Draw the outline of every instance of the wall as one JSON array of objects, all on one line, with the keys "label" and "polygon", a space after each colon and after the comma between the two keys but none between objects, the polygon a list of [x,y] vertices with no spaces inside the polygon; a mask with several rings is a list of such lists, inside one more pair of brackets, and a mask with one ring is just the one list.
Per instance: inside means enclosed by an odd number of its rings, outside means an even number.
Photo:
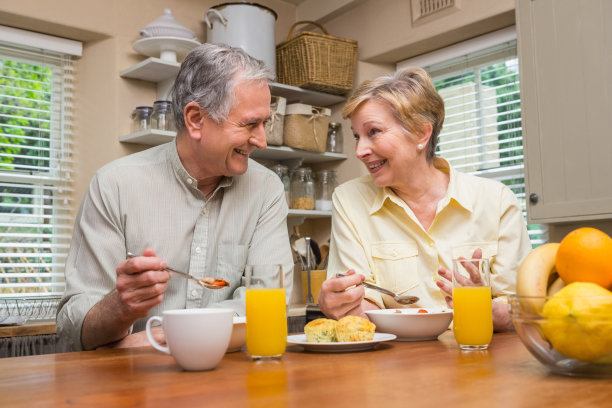
[{"label": "wall", "polygon": [[[0,0],[0,24],[82,41],[84,42],[83,55],[76,63],[77,73],[75,99],[75,181],[73,199],[78,206],[93,174],[98,168],[114,159],[147,147],[120,143],[118,138],[130,132],[130,113],[136,105],[151,105],[155,98],[156,88],[155,84],[144,81],[120,78],[119,72],[144,59],[132,49],[132,43],[139,39],[139,30],[162,14],[164,8],[170,8],[178,21],[195,33],[199,41],[205,41],[205,28],[203,24],[203,14],[208,8],[222,2],[217,0],[55,0],[51,3],[45,0]],[[260,3],[274,9],[279,16],[276,25],[276,43],[285,39],[291,25],[295,20],[295,6],[278,0],[261,0]]]}]

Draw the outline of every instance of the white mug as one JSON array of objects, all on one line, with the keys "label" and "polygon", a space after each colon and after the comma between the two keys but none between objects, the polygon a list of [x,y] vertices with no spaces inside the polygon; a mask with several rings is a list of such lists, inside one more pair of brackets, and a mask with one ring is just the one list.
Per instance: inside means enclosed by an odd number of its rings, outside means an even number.
[{"label": "white mug", "polygon": [[[154,348],[167,354],[172,355],[178,364],[185,370],[190,371],[211,370],[217,366],[227,350],[232,332],[233,320],[233,311],[229,309],[211,309],[191,309],[169,310],[163,312],[161,316],[153,316],[146,322],[146,332],[148,340]],[[151,333],[151,325],[155,322],[160,322],[164,332],[167,345],[167,348],[156,342]]]}]

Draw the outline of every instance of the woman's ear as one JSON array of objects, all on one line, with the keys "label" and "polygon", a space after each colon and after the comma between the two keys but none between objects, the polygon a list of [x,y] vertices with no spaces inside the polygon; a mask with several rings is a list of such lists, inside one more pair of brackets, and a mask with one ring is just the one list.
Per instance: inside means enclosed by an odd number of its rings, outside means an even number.
[{"label": "woman's ear", "polygon": [[431,137],[433,131],[433,127],[431,123],[427,122],[423,125],[423,126],[419,134],[418,143],[424,145],[422,146],[427,146],[428,143]]},{"label": "woman's ear", "polygon": [[183,113],[185,125],[187,132],[192,139],[201,139],[201,131],[204,125],[205,113],[197,103],[192,101],[187,104],[184,108]]}]

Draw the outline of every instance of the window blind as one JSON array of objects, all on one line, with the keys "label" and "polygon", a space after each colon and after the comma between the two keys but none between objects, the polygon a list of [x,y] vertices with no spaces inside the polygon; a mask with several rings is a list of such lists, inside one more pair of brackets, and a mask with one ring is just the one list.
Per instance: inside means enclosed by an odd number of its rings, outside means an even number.
[{"label": "window blind", "polygon": [[[518,58],[516,52],[516,40],[511,40],[425,67],[431,76],[438,91],[445,101],[446,117],[437,148],[438,154],[446,159],[459,171],[495,179],[507,185],[517,196],[526,219],[525,185],[524,174],[520,88]],[[529,236],[534,247],[548,241],[548,231],[545,225],[533,224],[528,226]]]},{"label": "window blind", "polygon": [[0,42],[0,299],[20,297],[34,298],[60,296],[64,290],[64,267],[72,233],[72,106],[74,74],[73,57],[65,54]]}]

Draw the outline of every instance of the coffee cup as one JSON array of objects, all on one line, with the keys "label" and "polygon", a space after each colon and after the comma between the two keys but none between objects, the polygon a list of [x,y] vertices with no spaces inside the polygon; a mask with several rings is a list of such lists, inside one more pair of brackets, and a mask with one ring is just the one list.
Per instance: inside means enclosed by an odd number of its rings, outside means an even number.
[{"label": "coffee cup", "polygon": [[[211,309],[185,309],[164,311],[161,316],[153,316],[146,322],[146,332],[148,340],[155,349],[173,356],[180,367],[188,371],[200,371],[213,369],[217,366],[227,350],[232,332],[233,320],[233,311],[229,309]],[[165,336],[167,347],[160,345],[153,337],[151,331],[152,323],[160,322]]]}]

